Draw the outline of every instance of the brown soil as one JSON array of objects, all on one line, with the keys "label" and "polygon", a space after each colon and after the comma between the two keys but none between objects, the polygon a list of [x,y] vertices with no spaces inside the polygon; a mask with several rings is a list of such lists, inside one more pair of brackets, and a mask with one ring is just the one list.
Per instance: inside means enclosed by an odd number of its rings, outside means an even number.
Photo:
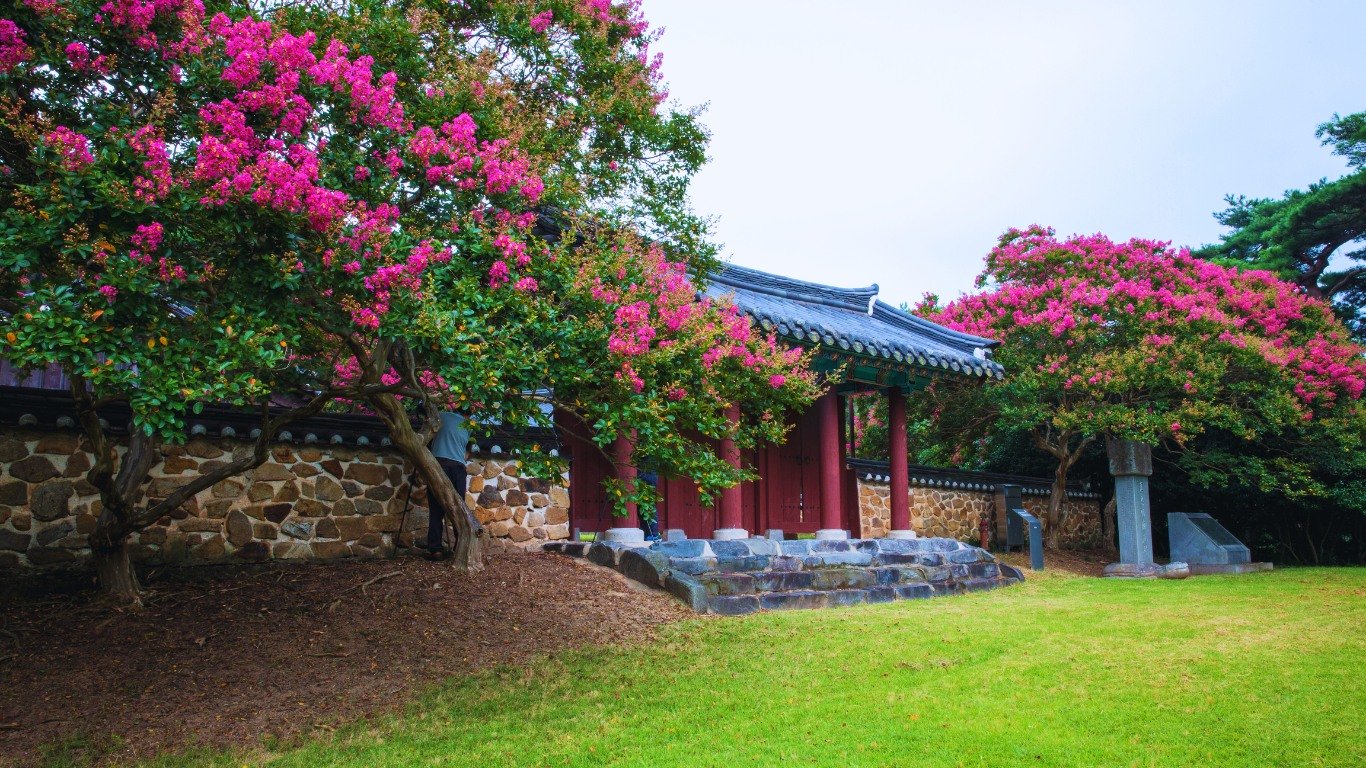
[{"label": "brown soil", "polygon": [[[1103,575],[1103,570],[1106,565],[1119,559],[1117,554],[1098,550],[1050,550],[1044,551],[1044,561],[1045,571],[1052,571],[1076,576],[1099,577]],[[997,557],[1004,562],[1022,570],[1028,579],[1030,572],[1030,559],[1028,553],[1011,552],[1006,554],[997,553]]]},{"label": "brown soil", "polygon": [[146,609],[119,612],[97,603],[89,589],[62,592],[50,584],[0,586],[0,766],[37,762],[43,745],[82,735],[98,744],[121,744],[104,758],[123,759],[199,744],[248,747],[267,735],[286,738],[331,724],[392,709],[438,679],[501,663],[524,663],[535,656],[571,646],[649,641],[660,624],[693,615],[671,598],[634,585],[612,571],[557,555],[492,557],[485,571],[462,577],[445,565],[413,558],[320,565],[180,569],[151,575]]}]

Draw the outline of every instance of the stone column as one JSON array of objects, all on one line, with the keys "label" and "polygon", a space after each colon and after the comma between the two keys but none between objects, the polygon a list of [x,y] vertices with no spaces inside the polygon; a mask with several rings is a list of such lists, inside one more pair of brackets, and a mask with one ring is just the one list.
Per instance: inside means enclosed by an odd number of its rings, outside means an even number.
[{"label": "stone column", "polygon": [[845,539],[849,537],[848,531],[841,527],[842,520],[840,479],[843,461],[840,440],[840,416],[838,396],[832,389],[820,397],[816,403],[819,420],[819,461],[821,484],[821,526],[816,535],[818,539]]},{"label": "stone column", "polygon": [[[749,533],[743,526],[743,519],[741,489],[738,484],[721,490],[719,499],[720,527],[713,531],[712,538],[718,540],[732,540],[749,538]],[[741,465],[741,455],[734,439],[724,438],[720,441],[719,450],[720,457],[732,467],[739,469]],[[732,405],[727,411],[727,417],[731,424],[738,426],[741,416],[738,406]]]},{"label": "stone column", "polygon": [[[633,462],[634,434],[629,437],[619,436],[612,442],[612,452],[617,478],[627,493],[634,491],[637,470]],[[644,532],[639,526],[638,510],[636,503],[627,503],[625,517],[614,517],[615,525],[604,533],[604,540],[620,542],[644,542]]]},{"label": "stone column", "polygon": [[889,427],[890,501],[890,529],[886,537],[896,539],[913,539],[917,536],[911,528],[910,519],[908,471],[908,451],[906,439],[906,404],[905,395],[898,386],[888,389]]},{"label": "stone column", "polygon": [[1153,556],[1148,478],[1152,475],[1151,446],[1134,441],[1107,439],[1107,451],[1111,473],[1115,478],[1117,521],[1121,565],[1152,566]]}]

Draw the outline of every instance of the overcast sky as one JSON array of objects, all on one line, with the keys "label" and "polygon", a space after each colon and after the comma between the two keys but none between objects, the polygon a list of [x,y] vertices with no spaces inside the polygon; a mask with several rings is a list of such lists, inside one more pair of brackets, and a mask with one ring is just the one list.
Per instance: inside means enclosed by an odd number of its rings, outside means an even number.
[{"label": "overcast sky", "polygon": [[653,26],[667,30],[659,44],[672,99],[683,105],[708,104],[703,120],[713,133],[709,165],[695,181],[694,207],[715,216],[724,257],[738,264],[845,287],[879,282],[884,300],[913,302],[928,290],[948,299],[968,290],[996,236],[1009,227],[1037,223],[1056,227],[1060,234],[1103,232],[1117,239],[1140,236],[1196,245],[1217,240],[1221,229],[1211,216],[1228,192],[1267,197],[1344,171],[1346,165],[1313,137],[1316,126],[1334,115],[1366,110],[1366,57],[1361,48],[1366,2],[897,2],[877,0],[643,0],[644,13]]}]

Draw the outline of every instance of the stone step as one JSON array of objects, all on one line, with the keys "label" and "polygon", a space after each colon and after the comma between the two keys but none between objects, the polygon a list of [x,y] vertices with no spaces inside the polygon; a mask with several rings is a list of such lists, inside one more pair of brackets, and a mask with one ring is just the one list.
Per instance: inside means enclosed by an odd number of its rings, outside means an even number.
[{"label": "stone step", "polygon": [[996,588],[1024,580],[1020,571],[995,560],[988,552],[947,539],[824,541],[784,541],[753,539],[733,541],[686,540],[634,546],[611,543],[556,542],[545,545],[545,550],[585,559],[614,569],[643,584],[664,589],[697,611],[739,616],[757,611],[831,607],[923,598]]},{"label": "stone step", "polygon": [[695,609],[726,616],[743,615],[763,610],[788,610],[851,606],[866,603],[885,603],[900,600],[923,599],[938,595],[948,595],[999,588],[1015,582],[1009,578],[970,578],[963,581],[946,582],[936,585],[924,581],[871,586],[859,588],[817,589],[793,589],[777,591],[761,591],[751,594],[711,595],[693,603]]},{"label": "stone step", "polygon": [[[812,570],[739,572],[731,573],[708,572],[694,576],[712,596],[727,596],[766,592],[780,592],[804,590],[825,591],[844,589],[858,589],[899,584],[924,583],[934,577],[941,582],[955,575],[947,568],[928,569],[921,567],[895,566],[883,566],[875,568],[827,568]],[[964,576],[996,576],[983,568],[971,567],[978,571]]]}]

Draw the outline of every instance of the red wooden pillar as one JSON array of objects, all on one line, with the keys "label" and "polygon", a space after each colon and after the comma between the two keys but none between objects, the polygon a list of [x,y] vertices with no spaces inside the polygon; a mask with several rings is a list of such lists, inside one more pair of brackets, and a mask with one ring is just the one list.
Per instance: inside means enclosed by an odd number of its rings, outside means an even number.
[{"label": "red wooden pillar", "polygon": [[893,387],[888,390],[889,426],[890,498],[891,515],[889,538],[915,538],[910,522],[908,471],[908,453],[906,433],[906,397],[899,387]]},{"label": "red wooden pillar", "polygon": [[841,491],[841,472],[843,465],[840,437],[840,415],[838,394],[832,389],[818,399],[816,403],[819,421],[819,463],[821,483],[821,529],[817,531],[817,539],[839,539],[848,538],[848,532],[841,527],[842,518]]},{"label": "red wooden pillar", "polygon": [[[730,540],[747,538],[750,533],[743,527],[743,507],[741,486],[737,485],[721,489],[719,501],[720,527],[713,531],[713,538],[719,540]],[[719,455],[725,462],[738,469],[741,465],[741,457],[739,449],[733,439],[722,438],[719,445]],[[734,425],[739,425],[740,413],[738,406],[731,405],[727,411],[727,418]]]},{"label": "red wooden pillar", "polygon": [[[634,434],[629,438],[620,435],[612,442],[612,451],[617,479],[626,493],[634,492],[637,473],[637,469],[633,462]],[[604,539],[611,541],[644,541],[644,532],[639,526],[638,510],[636,503],[627,503],[625,517],[613,517],[613,526],[605,532]]]}]

